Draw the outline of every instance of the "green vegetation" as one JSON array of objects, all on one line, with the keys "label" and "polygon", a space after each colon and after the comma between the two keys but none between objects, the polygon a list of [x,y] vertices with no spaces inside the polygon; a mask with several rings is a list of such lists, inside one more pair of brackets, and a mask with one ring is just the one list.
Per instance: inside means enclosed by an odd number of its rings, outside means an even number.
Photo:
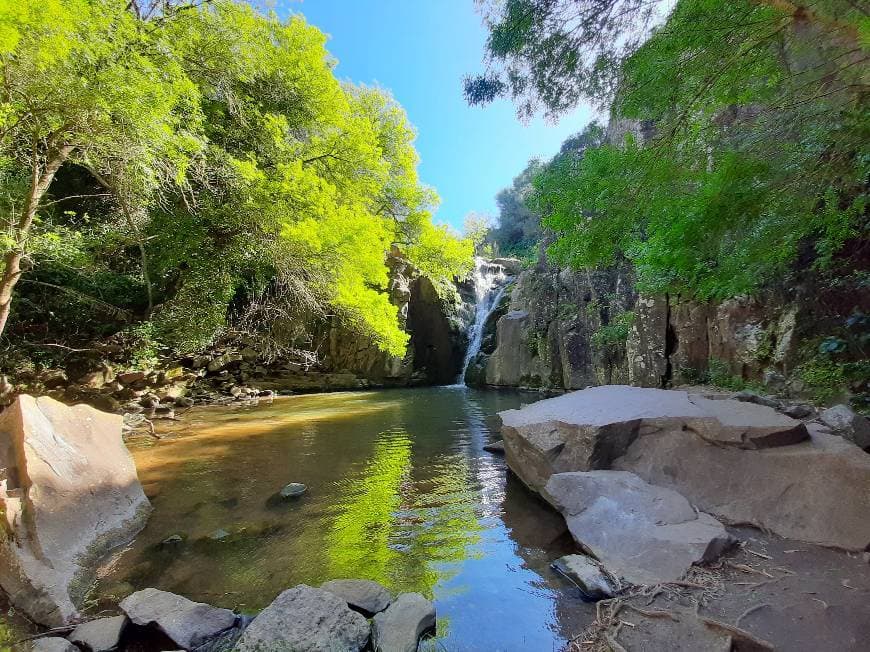
[{"label": "green vegetation", "polygon": [[0,168],[3,272],[0,281],[0,330],[14,341],[58,331],[74,339],[110,334],[125,328],[143,345],[136,358],[151,359],[159,342],[180,353],[199,351],[227,328],[266,328],[277,318],[300,321],[332,314],[391,354],[402,355],[407,340],[387,293],[387,254],[394,245],[435,282],[470,270],[472,243],[432,224],[430,213],[438,197],[418,180],[414,133],[403,110],[385,91],[338,82],[321,32],[296,15],[285,21],[230,0],[196,4],[122,2],[118,0],[46,0],[38,3],[1,0],[0,5]]},{"label": "green vegetation", "polygon": [[558,236],[549,252],[559,261],[579,267],[605,266],[624,256],[634,263],[641,291],[678,292],[704,298],[724,298],[751,291],[789,271],[799,258],[821,270],[830,266],[846,243],[868,236],[867,185],[870,168],[870,112],[867,101],[870,47],[866,37],[869,16],[853,3],[830,0],[806,9],[792,3],[712,0],[680,0],[662,25],[650,30],[655,4],[632,0],[597,2],[507,0],[490,4],[492,27],[487,51],[493,73],[466,81],[466,95],[475,104],[506,94],[517,100],[522,115],[539,109],[556,116],[584,97],[611,107],[614,131],[608,140],[594,123],[579,136],[586,146],[562,153],[534,176],[534,190],[527,203]]}]

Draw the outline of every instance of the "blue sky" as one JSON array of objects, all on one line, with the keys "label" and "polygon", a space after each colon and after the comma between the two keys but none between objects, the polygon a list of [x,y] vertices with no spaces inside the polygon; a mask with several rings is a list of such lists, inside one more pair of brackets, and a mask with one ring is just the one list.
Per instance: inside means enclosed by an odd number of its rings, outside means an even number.
[{"label": "blue sky", "polygon": [[421,157],[420,172],[421,180],[437,189],[442,201],[435,219],[461,229],[464,217],[469,211],[496,213],[494,195],[519,173],[531,157],[552,157],[567,136],[581,130],[593,114],[584,107],[562,118],[557,126],[538,119],[526,126],[517,119],[511,102],[503,100],[485,108],[467,106],[462,96],[462,75],[480,70],[486,33],[472,0],[281,0],[277,7],[280,14],[299,13],[330,36],[327,48],[340,61],[336,69],[337,77],[389,89],[407,111],[418,132],[417,147]]}]

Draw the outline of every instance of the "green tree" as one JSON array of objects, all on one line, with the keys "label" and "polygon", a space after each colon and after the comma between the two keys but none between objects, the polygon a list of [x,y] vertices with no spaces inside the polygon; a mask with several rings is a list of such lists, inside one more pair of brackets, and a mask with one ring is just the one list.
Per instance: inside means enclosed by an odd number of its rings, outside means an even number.
[{"label": "green tree", "polygon": [[100,166],[133,152],[141,185],[149,190],[163,178],[177,178],[197,144],[180,125],[196,123],[197,113],[191,110],[195,90],[184,78],[176,61],[155,48],[153,39],[124,8],[124,3],[108,0],[48,0],[34,4],[3,0],[0,6],[0,73],[5,81],[0,89],[0,161],[6,171],[7,206],[3,213],[3,271],[0,280],[0,335],[6,327],[16,284],[31,265],[28,256],[29,237],[59,168],[70,160]]}]

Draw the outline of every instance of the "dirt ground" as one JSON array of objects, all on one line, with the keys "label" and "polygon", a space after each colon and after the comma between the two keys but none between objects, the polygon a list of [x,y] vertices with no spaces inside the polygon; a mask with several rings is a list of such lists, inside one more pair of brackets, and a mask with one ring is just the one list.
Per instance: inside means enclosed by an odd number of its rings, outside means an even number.
[{"label": "dirt ground", "polygon": [[867,554],[851,554],[783,539],[748,528],[729,528],[742,543],[710,568],[694,568],[682,583],[640,588],[611,600],[598,602],[596,622],[575,638],[568,648],[568,652],[597,652],[605,650],[616,652],[683,652],[776,650],[786,652],[867,652],[870,648],[870,565]]}]

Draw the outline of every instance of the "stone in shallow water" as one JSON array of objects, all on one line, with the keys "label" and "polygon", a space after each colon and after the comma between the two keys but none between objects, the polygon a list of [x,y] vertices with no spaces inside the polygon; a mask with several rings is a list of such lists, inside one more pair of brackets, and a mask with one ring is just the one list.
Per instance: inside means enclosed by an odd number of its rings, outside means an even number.
[{"label": "stone in shallow water", "polygon": [[102,618],[78,625],[68,637],[70,641],[91,652],[107,652],[116,648],[120,641],[121,635],[128,621],[126,615],[121,615],[112,617]]},{"label": "stone in shallow water", "polygon": [[436,623],[436,614],[434,605],[418,593],[401,594],[384,612],[375,615],[372,624],[372,643],[375,652],[416,652],[420,637],[426,632],[433,629]]},{"label": "stone in shallow water", "polygon": [[186,649],[195,648],[214,638],[235,625],[236,617],[232,611],[193,601],[178,595],[153,588],[148,588],[129,595],[120,603],[120,607],[134,624],[142,626],[154,626],[168,636],[174,643]]},{"label": "stone in shallow water", "polygon": [[600,471],[558,473],[551,477],[544,490],[544,497],[563,513],[572,536],[586,550],[593,554],[612,575],[632,584],[655,584],[679,580],[694,563],[710,563],[735,542],[717,520],[705,513],[698,513],[684,497],[673,490],[648,484],[635,474],[621,471]]},{"label": "stone in shallow water", "polygon": [[365,647],[369,639],[370,627],[365,617],[349,608],[344,600],[330,592],[305,585],[299,585],[283,592],[251,622],[234,648],[234,652],[256,652],[276,650],[286,650],[296,652],[314,652],[329,651],[356,652]]},{"label": "stone in shallow water", "polygon": [[350,608],[360,612],[369,617],[386,609],[389,605],[392,599],[388,590],[379,583],[369,580],[347,579],[339,579],[326,582],[320,588],[334,594],[344,600]]},{"label": "stone in shallow water", "polygon": [[303,495],[307,490],[307,486],[301,483],[294,483],[290,483],[283,487],[279,493],[282,498],[294,498]]},{"label": "stone in shallow water", "polygon": [[553,562],[552,567],[559,573],[568,578],[578,586],[585,596],[593,600],[599,600],[613,597],[618,589],[608,575],[599,562],[585,555],[574,554],[562,557]]},{"label": "stone in shallow water", "polygon": [[483,446],[483,450],[495,454],[499,454],[503,455],[505,451],[504,441],[498,441]]},{"label": "stone in shallow water", "polygon": [[217,541],[221,541],[226,539],[231,535],[226,530],[222,529],[217,529],[210,534],[208,538]]}]

